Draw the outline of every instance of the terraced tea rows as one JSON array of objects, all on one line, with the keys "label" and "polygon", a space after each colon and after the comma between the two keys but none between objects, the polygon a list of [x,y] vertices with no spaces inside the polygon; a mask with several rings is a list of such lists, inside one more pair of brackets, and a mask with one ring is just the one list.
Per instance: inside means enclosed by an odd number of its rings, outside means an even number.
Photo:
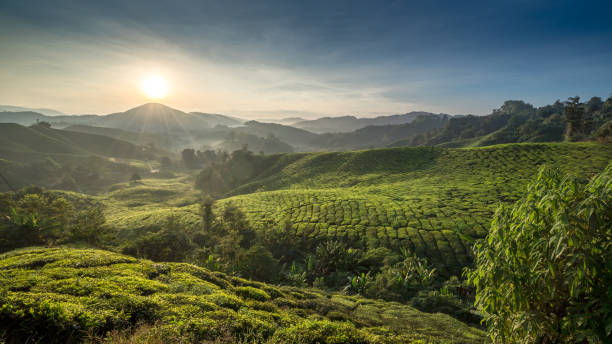
[{"label": "terraced tea rows", "polygon": [[[493,213],[500,203],[509,203],[518,199],[527,183],[534,177],[541,165],[555,166],[567,173],[587,177],[603,169],[612,158],[612,147],[608,145],[584,144],[516,144],[483,148],[465,149],[414,149],[407,154],[404,150],[376,150],[361,152],[312,154],[285,167],[281,172],[268,176],[237,189],[238,191],[258,185],[258,191],[276,187],[282,190],[255,192],[223,199],[220,204],[233,202],[245,211],[258,230],[269,229],[287,221],[292,222],[294,235],[313,238],[342,240],[356,247],[369,247],[386,246],[392,248],[405,247],[422,256],[426,256],[445,273],[455,273],[470,261],[470,245],[462,237],[484,237]],[[396,160],[391,164],[377,166],[377,159],[388,160],[395,155],[399,158],[415,153],[421,153],[417,159]],[[308,171],[311,163],[327,163],[327,166],[318,166],[319,175],[306,172],[307,176],[300,176],[299,170]],[[350,166],[367,166],[355,171]]]}]

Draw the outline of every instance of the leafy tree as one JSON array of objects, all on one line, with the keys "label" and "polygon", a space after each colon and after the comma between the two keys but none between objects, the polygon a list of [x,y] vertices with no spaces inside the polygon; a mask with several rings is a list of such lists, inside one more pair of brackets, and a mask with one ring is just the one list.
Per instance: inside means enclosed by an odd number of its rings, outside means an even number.
[{"label": "leafy tree", "polygon": [[165,228],[157,232],[144,235],[129,243],[122,249],[123,253],[129,254],[138,257],[149,259],[156,261],[183,261],[187,255],[193,248],[188,236],[183,232],[169,228]]},{"label": "leafy tree", "polygon": [[100,246],[110,234],[109,228],[104,227],[106,220],[100,207],[91,207],[87,209],[79,212],[78,213],[70,229],[70,241],[83,241],[92,246]]},{"label": "leafy tree", "polygon": [[214,216],[213,210],[214,200],[208,196],[204,196],[201,202],[200,207],[200,212],[202,219],[202,224],[204,232],[210,232],[213,226]]},{"label": "leafy tree", "polygon": [[536,181],[529,186],[527,195],[511,209],[503,207],[498,209],[488,236],[475,245],[476,268],[467,275],[476,288],[476,306],[481,309],[490,335],[495,342],[550,343],[610,343],[612,339],[612,225],[612,164],[606,170],[588,183],[567,177],[562,177],[558,171],[547,169],[541,171]]},{"label": "leafy tree", "polygon": [[612,120],[610,120],[602,125],[596,132],[594,136],[596,139],[605,142],[611,142],[612,140]]},{"label": "leafy tree", "polygon": [[241,258],[239,265],[240,272],[246,277],[253,279],[264,281],[270,281],[274,279],[276,275],[278,261],[274,258],[269,250],[264,246],[260,244],[256,244],[248,249]]},{"label": "leafy tree", "polygon": [[580,102],[580,97],[577,96],[568,98],[568,101],[564,110],[564,116],[567,123],[566,140],[571,141],[576,141],[582,138],[583,132],[583,126],[584,108]]},{"label": "leafy tree", "polygon": [[190,148],[187,148],[182,151],[181,157],[182,155],[182,160],[184,164],[187,168],[192,168],[196,167],[197,159],[195,150]]},{"label": "leafy tree", "polygon": [[166,168],[166,169],[171,167],[172,166],[172,162],[170,158],[168,157],[162,157],[160,160],[160,164],[162,168]]},{"label": "leafy tree", "polygon": [[225,207],[221,216],[221,220],[224,227],[224,231],[228,233],[234,231],[240,236],[240,240],[238,242],[240,247],[247,248],[251,246],[255,239],[255,233],[244,213],[232,203],[228,203]]},{"label": "leafy tree", "polygon": [[23,194],[14,199],[8,198],[2,198],[7,208],[0,211],[2,217],[0,225],[0,250],[7,250],[19,247],[38,245],[52,245],[65,238],[75,216],[74,206],[62,196],[51,197],[40,190],[22,190]]}]

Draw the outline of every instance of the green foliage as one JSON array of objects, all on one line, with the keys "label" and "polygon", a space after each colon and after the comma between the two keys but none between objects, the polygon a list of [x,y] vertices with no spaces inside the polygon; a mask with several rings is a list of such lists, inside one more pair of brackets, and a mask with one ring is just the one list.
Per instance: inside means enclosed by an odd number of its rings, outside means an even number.
[{"label": "green foliage", "polygon": [[576,141],[580,140],[584,138],[584,120],[583,118],[585,114],[584,107],[580,103],[580,97],[576,96],[577,97],[570,97],[564,110],[564,117],[568,124],[567,127],[566,140],[571,141]]},{"label": "green foliage", "polygon": [[156,232],[147,234],[127,243],[122,249],[123,253],[129,254],[137,257],[141,257],[157,261],[183,261],[189,253],[193,247],[190,238],[182,231],[178,229],[173,217],[169,217],[164,228]]},{"label": "green foliage", "polygon": [[100,207],[91,207],[77,213],[74,223],[70,227],[70,236],[71,240],[76,241],[85,242],[91,246],[99,247],[105,243],[108,243],[109,239],[112,235],[111,230],[107,227],[104,226],[106,220],[103,212]]},{"label": "green foliage", "polygon": [[110,233],[104,226],[105,218],[99,205],[87,204],[80,204],[76,201],[72,201],[57,193],[50,192],[35,188],[21,190],[16,193],[10,193],[0,194],[2,206],[0,210],[0,252],[20,247],[42,245],[52,245],[62,242],[85,242],[91,245],[100,245],[103,238],[107,238]]},{"label": "green foliage", "polygon": [[262,281],[270,281],[276,278],[277,274],[277,266],[278,262],[267,248],[260,244],[256,244],[247,250],[242,258],[239,266],[239,270],[242,276]]},{"label": "green foliage", "polygon": [[606,170],[586,183],[580,180],[562,176],[558,171],[547,169],[541,171],[536,181],[529,186],[527,195],[510,209],[503,207],[497,211],[490,232],[484,240],[475,244],[476,267],[468,276],[477,288],[476,305],[483,311],[490,336],[497,342],[527,342],[534,343],[577,342],[604,343],[612,340],[612,268],[610,264],[612,260],[612,164]]},{"label": "green foliage", "polygon": [[285,343],[308,344],[312,343],[329,344],[362,344],[370,342],[366,334],[356,329],[349,323],[334,323],[327,321],[306,321],[297,325],[277,332],[270,343]]},{"label": "green foliage", "polygon": [[[324,293],[314,290],[272,286],[225,275],[182,263],[154,263],[105,251],[61,248],[29,248],[10,252],[0,256],[0,328],[9,342],[35,341],[49,343],[74,343],[89,338],[94,342],[144,342],[174,343],[187,342],[324,343],[399,343],[422,342],[453,343],[482,343],[484,339],[482,332],[444,315],[422,313],[406,305]],[[340,319],[350,319],[351,323],[338,321]]]}]

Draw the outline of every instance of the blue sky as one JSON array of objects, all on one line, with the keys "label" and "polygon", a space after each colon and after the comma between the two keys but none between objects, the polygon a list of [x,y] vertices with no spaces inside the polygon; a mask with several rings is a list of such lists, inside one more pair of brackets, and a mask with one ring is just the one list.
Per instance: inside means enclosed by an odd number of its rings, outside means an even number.
[{"label": "blue sky", "polygon": [[51,107],[69,113],[107,113],[121,111],[148,101],[137,86],[140,80],[150,74],[160,74],[170,82],[170,93],[162,102],[183,110],[226,113],[254,118],[263,117],[338,115],[352,114],[366,116],[422,110],[436,112],[486,114],[508,99],[522,99],[541,106],[573,95],[609,97],[612,91],[612,4],[608,1],[259,1],[4,1],[0,5],[0,103],[36,107]]}]

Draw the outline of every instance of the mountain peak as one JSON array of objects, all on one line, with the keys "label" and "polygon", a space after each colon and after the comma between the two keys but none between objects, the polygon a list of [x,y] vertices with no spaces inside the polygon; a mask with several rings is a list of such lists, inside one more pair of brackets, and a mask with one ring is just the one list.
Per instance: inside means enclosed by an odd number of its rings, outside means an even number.
[{"label": "mountain peak", "polygon": [[128,113],[131,112],[152,111],[159,111],[168,112],[168,111],[184,113],[185,112],[170,107],[166,105],[160,103],[150,102],[151,103],[146,103],[136,107],[130,109],[124,112]]}]

